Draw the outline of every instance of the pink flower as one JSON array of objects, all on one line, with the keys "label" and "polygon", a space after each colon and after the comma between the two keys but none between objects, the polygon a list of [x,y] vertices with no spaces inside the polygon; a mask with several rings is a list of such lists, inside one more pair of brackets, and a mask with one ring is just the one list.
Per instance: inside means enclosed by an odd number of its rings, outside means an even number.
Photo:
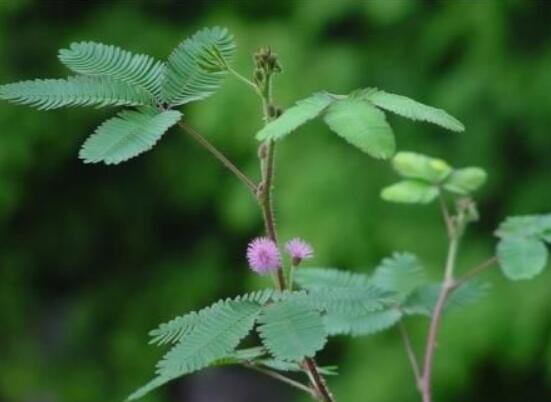
[{"label": "pink flower", "polygon": [[247,257],[250,268],[261,275],[276,271],[281,268],[281,259],[279,251],[275,243],[267,237],[259,237],[250,242],[247,249]]},{"label": "pink flower", "polygon": [[311,245],[305,241],[299,238],[294,238],[286,243],[286,249],[291,256],[293,265],[298,266],[303,260],[310,259],[314,256],[313,249]]}]

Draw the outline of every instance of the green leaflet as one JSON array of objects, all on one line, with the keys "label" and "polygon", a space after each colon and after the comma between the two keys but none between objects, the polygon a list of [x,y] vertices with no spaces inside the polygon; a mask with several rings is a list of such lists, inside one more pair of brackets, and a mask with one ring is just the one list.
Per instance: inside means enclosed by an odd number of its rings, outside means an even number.
[{"label": "green leaflet", "polygon": [[397,293],[402,298],[407,296],[414,290],[425,283],[426,279],[425,271],[414,254],[408,253],[395,253],[390,257],[385,258],[376,269],[371,279],[371,283],[379,288]]},{"label": "green leaflet", "polygon": [[96,77],[76,76],[65,79],[52,79],[25,81],[0,86],[0,99],[4,99],[17,104],[29,105],[40,110],[47,110],[70,106],[129,106],[154,105],[154,99],[146,90],[105,77]]},{"label": "green leaflet", "polygon": [[361,91],[356,95],[371,102],[378,107],[392,112],[409,119],[420,121],[424,121],[436,124],[451,131],[460,132],[465,130],[464,125],[458,120],[443,110],[426,105],[404,96],[388,93],[374,88]]},{"label": "green leaflet", "polygon": [[392,202],[401,203],[414,203],[427,204],[435,200],[438,196],[439,192],[438,187],[431,184],[420,181],[410,180],[405,180],[387,187],[382,190],[381,195],[382,199]]},{"label": "green leaflet", "polygon": [[465,195],[469,194],[476,190],[486,182],[487,174],[483,169],[476,167],[468,167],[453,171],[444,184],[444,189],[458,194]]},{"label": "green leaflet", "polygon": [[512,280],[517,280],[530,279],[541,273],[547,264],[548,256],[548,251],[543,241],[534,238],[512,237],[506,237],[499,242],[497,248],[497,255],[502,271],[506,277]]},{"label": "green leaflet", "polygon": [[260,325],[258,329],[264,345],[276,359],[286,361],[299,361],[306,357],[313,357],[317,351],[321,350],[327,341],[327,337],[320,313],[315,309],[294,301],[283,301],[266,306],[259,320]]},{"label": "green leaflet", "polygon": [[392,160],[392,164],[397,173],[406,178],[418,179],[432,183],[437,184],[448,177],[452,171],[452,169],[444,160],[433,158],[412,152],[398,152]]},{"label": "green leaflet", "polygon": [[184,342],[179,343],[171,349],[157,365],[156,378],[129,396],[129,400],[137,399],[154,389],[177,377],[199,370],[227,357],[237,346],[243,337],[247,335],[253,327],[256,319],[262,308],[259,304],[247,301],[230,301],[218,303],[209,308],[202,310],[199,314],[199,322],[185,338]]},{"label": "green leaflet", "polygon": [[407,179],[382,189],[381,196],[386,201],[401,203],[414,203],[427,204],[436,199],[440,190],[444,190],[463,195],[468,195],[479,188],[486,180],[486,173],[483,169],[476,167],[470,167],[459,169],[453,169],[446,161],[411,152],[399,152],[394,157],[392,161],[393,166],[397,173]]},{"label": "green leaflet", "polygon": [[183,41],[171,54],[168,59],[161,90],[161,98],[171,106],[180,105],[205,98],[211,95],[219,88],[226,73],[222,66],[217,69],[211,68],[221,63],[229,64],[235,51],[236,47],[233,41],[233,36],[224,28],[216,27],[201,30],[190,38]]},{"label": "green leaflet", "polygon": [[327,332],[330,336],[343,335],[350,335],[354,336],[369,335],[382,331],[391,327],[401,319],[402,313],[396,308],[391,308],[386,310],[368,313],[358,314],[329,314],[324,317],[324,324]]},{"label": "green leaflet", "polygon": [[351,98],[336,101],[329,107],[324,117],[325,121],[331,129],[333,131],[350,143],[375,158],[382,159],[390,158],[394,154],[396,146],[394,135],[392,129],[386,120],[384,113],[374,107],[368,103],[359,99]]},{"label": "green leaflet", "polygon": [[314,95],[299,101],[293,106],[286,110],[281,116],[264,126],[256,135],[256,139],[260,141],[269,140],[278,140],[284,137],[305,123],[321,114],[323,110],[327,108],[332,103],[333,99],[330,95],[324,92],[312,94]]},{"label": "green leaflet", "polygon": [[86,163],[92,163],[103,162],[107,164],[117,164],[134,157],[152,148],[167,130],[181,119],[181,113],[177,111],[166,111],[158,113],[151,110],[143,110],[141,111],[122,111],[117,116],[106,121],[89,137],[83,145],[79,155]]},{"label": "green leaflet", "polygon": [[548,236],[551,235],[551,214],[543,214],[539,215],[531,215],[507,217],[500,225],[496,232],[497,236],[502,238],[511,237],[533,237],[540,238],[548,242]]},{"label": "green leaflet", "polygon": [[60,49],[58,56],[59,60],[70,69],[77,73],[92,76],[106,76],[129,84],[133,86],[138,86],[148,91],[153,95],[158,96],[160,92],[160,86],[164,68],[163,63],[156,61],[150,56],[142,54],[134,54],[115,46],[92,42],[80,42],[71,44],[69,49]]}]

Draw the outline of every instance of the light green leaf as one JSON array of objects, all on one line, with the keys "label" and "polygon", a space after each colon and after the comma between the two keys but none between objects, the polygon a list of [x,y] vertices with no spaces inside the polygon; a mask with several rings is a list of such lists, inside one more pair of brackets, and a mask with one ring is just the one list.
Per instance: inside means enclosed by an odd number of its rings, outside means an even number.
[{"label": "light green leaf", "polygon": [[438,188],[435,186],[424,182],[411,180],[405,180],[387,187],[382,190],[381,195],[382,199],[390,202],[403,203],[414,203],[427,204],[433,201],[438,196],[439,192]]},{"label": "light green leaf", "polygon": [[221,63],[229,64],[235,52],[236,47],[233,40],[233,36],[224,28],[215,27],[201,30],[190,38],[183,41],[171,54],[168,59],[161,91],[162,99],[170,105],[175,106],[198,100],[204,99],[212,94],[219,88],[226,73],[222,68],[216,69],[211,68]]},{"label": "light green leaf", "polygon": [[160,92],[160,86],[164,68],[163,63],[156,61],[151,57],[143,54],[134,54],[115,46],[92,42],[80,42],[71,44],[69,49],[60,49],[58,56],[59,60],[70,69],[77,73],[92,76],[106,76],[129,84],[133,86],[139,86],[148,91],[152,94],[158,96]]},{"label": "light green leaf", "polygon": [[378,107],[392,112],[409,119],[433,123],[452,131],[460,132],[465,130],[464,125],[458,120],[443,110],[426,105],[404,96],[388,93],[374,88],[363,91],[363,98],[368,100]]},{"label": "light green leaf", "polygon": [[329,314],[324,317],[324,324],[328,333],[330,336],[341,335],[350,335],[354,336],[369,335],[382,331],[391,327],[399,321],[403,314],[397,308],[392,308],[387,310],[361,314]]},{"label": "light green leaf", "polygon": [[281,116],[264,126],[256,135],[257,140],[262,141],[270,139],[275,140],[281,139],[308,121],[318,116],[326,108],[330,105],[333,99],[328,93],[321,92],[316,93],[309,97],[299,101],[293,106],[286,110]]},{"label": "light green leaf", "polygon": [[419,262],[416,256],[410,253],[395,253],[389,258],[385,258],[376,269],[374,274],[371,279],[371,283],[377,287],[389,291],[397,293],[401,298],[405,297],[418,287],[425,283],[426,279],[425,271]]},{"label": "light green leaf", "polygon": [[392,165],[397,172],[404,177],[408,178],[424,180],[434,184],[440,183],[443,180],[452,172],[452,168],[443,160],[429,157],[412,152],[398,152],[392,160]]},{"label": "light green leaf", "polygon": [[476,167],[461,168],[463,169],[454,170],[444,183],[444,189],[456,193],[463,195],[469,194],[476,190],[486,182],[487,174],[483,169]]},{"label": "light green leaf", "polygon": [[145,90],[128,84],[104,77],[75,76],[65,79],[52,79],[25,81],[0,86],[0,98],[16,104],[28,105],[41,110],[57,109],[62,107],[85,106],[95,106],[99,107],[110,106],[130,106],[151,105],[155,104],[154,98]]},{"label": "light green leaf", "polygon": [[496,235],[502,238],[509,237],[538,237],[549,242],[551,233],[551,214],[541,214],[539,215],[532,215],[508,217],[505,221],[501,223],[496,233]]},{"label": "light green leaf", "polygon": [[321,350],[325,344],[327,339],[321,316],[317,310],[303,304],[292,301],[285,301],[272,304],[266,307],[259,319],[260,325],[258,329],[264,344],[275,358],[279,360],[290,361],[299,361],[306,357],[313,357],[317,351]]},{"label": "light green leaf", "polygon": [[159,113],[149,110],[141,111],[122,111],[118,116],[108,120],[98,127],[94,134],[89,137],[83,145],[79,155],[86,163],[92,163],[103,162],[107,164],[116,164],[125,161],[151,149],[168,129],[179,121],[181,117],[181,113],[177,111],[166,111]]},{"label": "light green leaf", "polygon": [[394,135],[392,129],[386,120],[384,113],[374,107],[368,103],[359,99],[350,98],[339,100],[331,104],[324,118],[329,127],[336,133],[350,143],[375,158],[386,159],[393,155],[396,147]]},{"label": "light green leaf", "polygon": [[544,243],[540,240],[532,238],[508,237],[503,239],[498,243],[497,250],[498,259],[502,270],[506,277],[512,280],[517,280],[530,279],[541,273],[547,264],[548,252]]}]

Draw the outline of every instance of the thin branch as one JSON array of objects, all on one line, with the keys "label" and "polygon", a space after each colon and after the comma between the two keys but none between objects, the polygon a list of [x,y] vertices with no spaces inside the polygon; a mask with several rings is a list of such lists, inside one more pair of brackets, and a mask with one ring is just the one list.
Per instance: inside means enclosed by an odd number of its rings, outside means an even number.
[{"label": "thin branch", "polygon": [[213,145],[209,141],[190,126],[186,122],[181,121],[179,125],[183,130],[206,149],[228,169],[244,183],[255,196],[257,191],[257,187],[255,183],[246,175],[238,168],[223,154]]},{"label": "thin branch", "polygon": [[421,388],[421,373],[418,361],[415,353],[412,346],[409,334],[405,325],[401,319],[398,325],[402,340],[406,350],[407,355],[411,365],[416,382],[417,386]]},{"label": "thin branch", "polygon": [[309,387],[301,383],[274,371],[266,369],[261,368],[253,364],[244,364],[245,367],[249,368],[278,380],[307,393],[314,398],[316,397],[315,391]]},{"label": "thin branch", "polygon": [[431,402],[431,384],[433,363],[439,327],[446,302],[453,289],[454,282],[453,275],[459,243],[461,230],[452,230],[449,245],[446,263],[444,279],[432,316],[427,339],[423,368],[423,372],[421,384],[421,391],[423,402]]},{"label": "thin branch", "polygon": [[248,79],[238,72],[231,67],[227,65],[227,70],[235,77],[249,86],[251,86],[258,95],[262,96],[261,92],[259,91],[258,87],[255,83]]},{"label": "thin branch", "polygon": [[446,227],[448,237],[451,237],[453,233],[454,228],[453,227],[453,220],[449,211],[449,209],[443,195],[442,191],[439,188],[439,195],[438,195],[440,206]]},{"label": "thin branch", "polygon": [[496,256],[493,256],[485,261],[466,272],[466,273],[455,281],[453,288],[455,289],[460,287],[466,282],[479,274],[484,271],[494,266],[494,265],[498,260]]}]

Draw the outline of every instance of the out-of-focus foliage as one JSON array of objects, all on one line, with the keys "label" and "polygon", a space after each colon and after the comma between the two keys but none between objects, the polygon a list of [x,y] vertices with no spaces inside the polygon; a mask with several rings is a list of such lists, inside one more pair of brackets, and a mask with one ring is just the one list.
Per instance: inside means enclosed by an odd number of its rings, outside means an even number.
[{"label": "out-of-focus foliage", "polygon": [[[82,140],[106,114],[87,110],[42,112],[3,103],[0,107],[0,341],[0,399],[10,402],[43,400],[81,402],[123,399],[136,384],[146,380],[160,352],[144,348],[149,330],[159,323],[220,298],[261,285],[245,267],[244,250],[249,239],[262,231],[259,213],[245,188],[186,136],[173,132],[152,152],[117,168],[85,165],[76,158]],[[483,166],[489,179],[479,194],[481,221],[473,225],[464,243],[458,269],[466,270],[494,252],[493,230],[505,216],[549,211],[551,73],[551,4],[544,1],[381,1],[331,0],[208,2],[133,1],[83,2],[3,0],[0,4],[0,75],[2,83],[37,77],[63,77],[65,73],[55,58],[56,50],[83,39],[113,44],[165,60],[174,44],[203,26],[226,25],[237,41],[236,67],[247,75],[252,72],[252,51],[269,44],[280,56],[285,70],[276,80],[275,98],[285,108],[321,89],[346,94],[356,87],[378,87],[449,111],[467,125],[464,134],[448,133],[438,127],[388,116],[397,138],[398,148],[443,158],[455,166]],[[277,149],[276,207],[283,240],[299,234],[316,245],[316,265],[335,265],[370,273],[379,260],[393,250],[415,251],[433,279],[441,272],[446,243],[437,208],[393,205],[380,200],[378,192],[396,178],[389,164],[371,159],[330,133],[321,121],[313,121],[285,141]],[[511,284],[496,271],[487,274],[496,286],[478,305],[445,320],[436,358],[435,399],[449,401],[548,401],[551,397],[550,269],[532,282]],[[410,370],[396,331],[334,344],[320,357],[321,365],[338,362],[340,375],[329,379],[340,401],[369,402],[418,401]],[[254,176],[258,177],[255,134],[262,126],[259,102],[240,82],[228,80],[214,97],[190,109],[185,118]],[[230,400],[282,400],[271,386],[254,388],[258,378],[239,371],[240,385],[225,371],[195,376],[148,397],[150,401],[205,401],[217,391]],[[414,345],[419,348],[428,323],[421,320],[410,324]]]}]

